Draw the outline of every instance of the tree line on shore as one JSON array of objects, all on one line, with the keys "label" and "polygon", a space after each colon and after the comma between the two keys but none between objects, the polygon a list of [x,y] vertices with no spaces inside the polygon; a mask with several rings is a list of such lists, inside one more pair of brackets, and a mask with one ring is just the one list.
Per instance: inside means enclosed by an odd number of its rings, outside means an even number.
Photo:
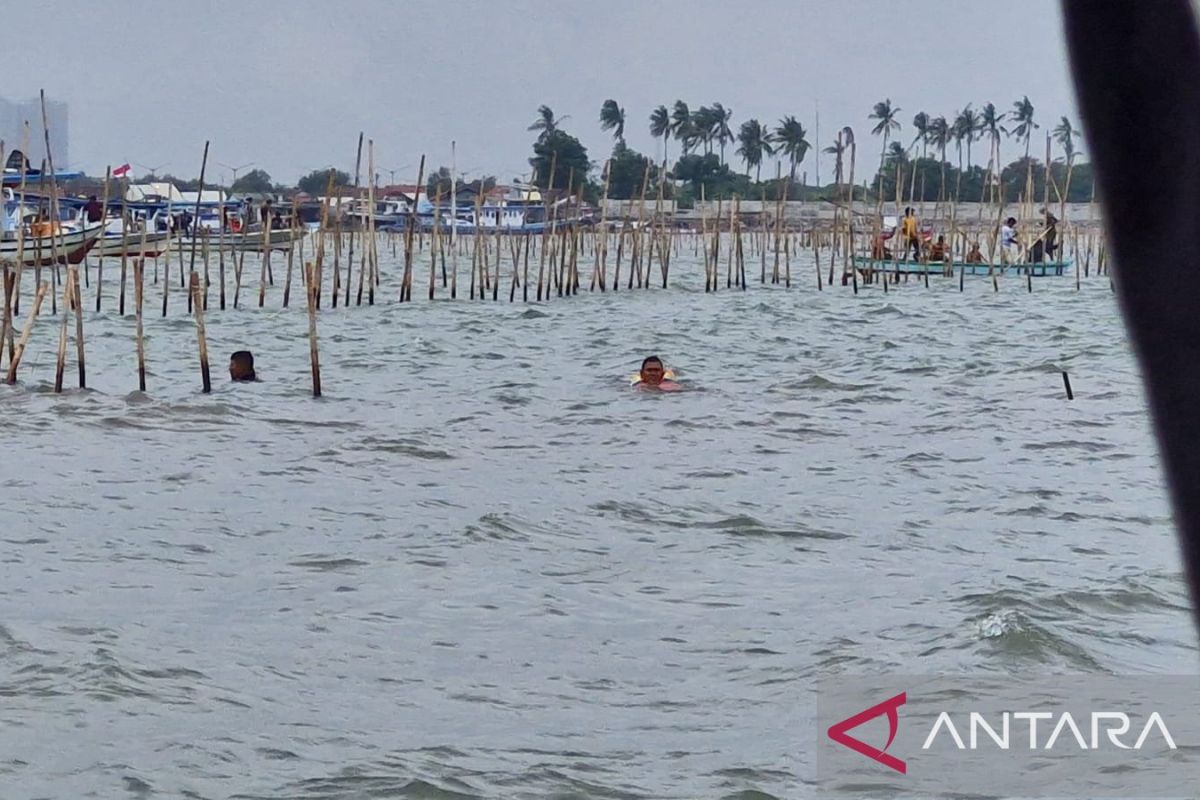
[{"label": "tree line on shore", "polygon": [[[563,128],[564,120],[543,104],[527,130],[537,133],[530,162],[533,185],[556,193],[581,192],[586,200],[656,198],[659,194],[687,208],[700,199],[775,199],[816,200],[847,197],[847,162],[853,134],[839,135],[821,151],[834,157],[832,181],[809,183],[805,162],[815,146],[803,124],[793,115],[785,115],[773,125],[752,117],[735,125],[732,110],[718,102],[692,109],[683,99],[654,108],[648,118],[650,136],[662,143],[661,158],[640,153],[626,143],[627,112],[616,100],[606,99],[599,110],[599,127],[614,137],[612,152],[601,163],[592,160],[584,143]],[[1046,162],[1032,154],[1034,132],[1041,128],[1028,97],[1023,97],[1003,112],[992,103],[965,106],[950,117],[917,112],[911,120],[911,138],[903,136],[902,109],[886,99],[875,104],[869,117],[873,124],[870,133],[881,140],[878,165],[868,168],[865,154],[857,159],[862,168],[853,191],[857,198],[895,200],[900,178],[900,201],[1014,201],[1031,187],[1035,198],[1044,196]],[[1050,161],[1051,199],[1083,203],[1093,198],[1092,165],[1078,162],[1081,132],[1063,115],[1048,133],[1056,148]],[[330,167],[311,171],[292,186],[275,183],[264,169],[252,169],[223,188],[235,194],[324,194],[331,181],[339,189],[353,184],[349,173]],[[448,197],[453,184],[486,191],[498,183],[495,176],[455,177],[443,166],[429,172],[423,191],[430,197]],[[185,192],[199,189],[199,181],[149,173],[133,182],[169,181]],[[1023,155],[1000,167],[1000,144],[1008,138],[1023,146]],[[761,177],[763,165],[776,158],[776,176]],[[981,165],[975,158],[975,146],[987,145],[988,157]],[[727,155],[738,158],[745,171],[734,169]],[[672,164],[671,143],[679,147]]]}]

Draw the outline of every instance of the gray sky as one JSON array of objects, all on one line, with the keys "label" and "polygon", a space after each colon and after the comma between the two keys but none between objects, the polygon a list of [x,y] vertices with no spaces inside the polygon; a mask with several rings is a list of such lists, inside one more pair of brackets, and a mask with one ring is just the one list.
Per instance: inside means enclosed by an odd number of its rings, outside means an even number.
[{"label": "gray sky", "polygon": [[[643,152],[662,153],[648,133],[648,115],[655,106],[683,99],[693,107],[718,101],[734,111],[734,127],[751,116],[774,125],[785,113],[798,116],[814,142],[814,108],[820,106],[820,148],[845,124],[854,127],[861,150],[877,155],[880,141],[869,134],[871,105],[887,96],[901,108],[903,142],[912,141],[911,118],[919,110],[950,116],[965,104],[993,102],[1004,111],[1027,93],[1045,130],[1066,113],[1077,124],[1057,3],[1050,0],[1010,0],[1002,5],[969,0],[870,2],[863,0],[611,0],[600,4],[570,0],[415,2],[379,0],[178,3],[111,0],[105,3],[74,2],[53,20],[55,48],[45,57],[5,56],[3,93],[12,100],[38,95],[69,102],[71,167],[102,174],[106,164],[165,165],[162,171],[193,178],[198,172],[205,138],[212,140],[210,161],[238,166],[252,161],[282,183],[329,164],[352,171],[358,131],[375,140],[377,172],[412,182],[422,152],[429,168],[450,162],[450,139],[457,139],[460,170],[495,174],[504,181],[527,171],[533,135],[526,130],[541,103],[549,104],[597,162],[608,156],[612,139],[597,126],[600,104],[612,96],[627,110],[627,142]],[[5,8],[5,27],[15,31],[37,31],[46,25],[45,11],[36,3]],[[833,163],[824,157],[820,177],[827,183]],[[801,166],[813,181],[813,155]],[[1007,144],[1004,157],[1017,156],[1017,145]],[[1045,148],[1037,132],[1033,152]]]}]

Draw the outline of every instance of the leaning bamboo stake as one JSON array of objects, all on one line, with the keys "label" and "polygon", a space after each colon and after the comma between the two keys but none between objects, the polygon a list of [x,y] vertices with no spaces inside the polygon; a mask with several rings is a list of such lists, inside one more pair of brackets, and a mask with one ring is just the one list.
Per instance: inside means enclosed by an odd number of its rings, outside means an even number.
[{"label": "leaning bamboo stake", "polygon": [[[408,217],[405,236],[405,264],[402,279],[401,299],[405,301],[411,301],[411,294],[414,268],[413,259],[413,242],[416,223],[416,215],[424,177],[425,155],[422,154],[419,165],[417,186],[414,192],[413,204]],[[432,264],[431,266],[430,299],[433,298],[434,277]],[[438,196],[440,204],[440,184],[439,186]],[[435,225],[435,230],[441,226]],[[439,213],[435,207],[435,214]]]},{"label": "leaning bamboo stake", "polygon": [[[368,281],[367,274],[369,270],[370,255],[372,247],[370,243],[374,241],[374,225],[375,213],[373,139],[368,141],[368,196],[367,201],[368,213],[362,234],[363,238],[363,252],[360,259],[360,267],[356,297],[356,305],[361,306],[363,298],[364,284]],[[345,304],[348,308],[350,302],[350,284],[348,280],[346,293]],[[370,281],[373,289],[374,283],[372,274]]]},{"label": "leaning bamboo stake", "polygon": [[[350,302],[354,253],[355,231],[351,231],[348,253],[345,304],[348,308]],[[354,191],[352,203],[359,203],[360,172],[364,134],[361,130],[358,139],[355,169]],[[368,209],[368,219],[374,217],[374,207],[372,202]],[[333,300],[333,307],[336,308],[337,300],[336,295]],[[363,236],[365,251],[365,232]],[[360,305],[361,303],[361,291],[360,293]]]},{"label": "leaning bamboo stake", "polygon": [[305,267],[308,278],[307,302],[308,318],[308,328],[313,397],[318,398],[322,395],[318,347],[316,317],[316,296],[319,292],[319,284],[316,283],[314,266],[309,262]]},{"label": "leaning bamboo stake", "polygon": [[7,376],[7,382],[15,385],[17,371],[32,332],[33,327],[48,289],[47,283],[41,282],[38,287],[23,330],[10,361]]},{"label": "leaning bamboo stake", "polygon": [[104,235],[107,228],[107,212],[110,192],[111,166],[107,166],[105,179],[101,217],[102,229],[100,235],[100,245],[98,257],[98,275],[95,304],[95,309],[98,314],[101,310],[101,303],[103,279]]},{"label": "leaning bamboo stake", "polygon": [[211,380],[203,305],[201,298],[200,283],[198,275],[193,269],[190,274],[190,291],[193,299],[192,303],[196,327],[199,357],[202,382],[202,391],[205,395],[211,392]]},{"label": "leaning bamboo stake", "polygon": [[[25,227],[23,219],[19,219],[17,227],[17,245],[16,280],[14,292],[14,314],[20,314],[20,293],[22,272],[24,264],[25,240]],[[30,134],[29,121],[25,120],[22,127],[22,154],[24,160],[20,166],[21,170],[20,189],[22,200],[22,207],[27,185],[27,169]],[[35,273],[39,276],[36,283],[40,285],[40,261]]]},{"label": "leaning bamboo stake", "polygon": [[134,279],[135,326],[135,335],[139,382],[139,391],[146,392],[146,385],[145,351],[144,342],[143,319],[145,257],[140,255],[133,263]]},{"label": "leaning bamboo stake", "polygon": [[75,313],[76,325],[75,339],[76,343],[79,388],[86,388],[85,352],[82,305],[82,295],[80,287],[78,266],[69,266],[68,271],[68,277],[73,285],[72,289]]},{"label": "leaning bamboo stake", "polygon": [[[203,154],[196,202],[195,207],[190,257],[189,272],[189,283],[196,282],[196,252],[199,235],[200,204],[204,189],[207,158],[210,143],[206,140]],[[199,296],[193,292],[189,291],[189,309]],[[182,275],[182,252],[180,270]]]},{"label": "leaning bamboo stake", "polygon": [[63,290],[63,306],[60,324],[59,339],[57,352],[54,390],[56,394],[62,392],[67,349],[68,323],[73,300],[71,279],[69,273],[62,282]]},{"label": "leaning bamboo stake", "polygon": [[[0,329],[0,357],[2,357],[4,345],[10,338],[12,330],[12,296],[16,278],[10,270],[10,265],[8,261],[2,261],[3,277],[3,289],[4,301],[3,318]],[[10,360],[12,355],[10,350]]]}]

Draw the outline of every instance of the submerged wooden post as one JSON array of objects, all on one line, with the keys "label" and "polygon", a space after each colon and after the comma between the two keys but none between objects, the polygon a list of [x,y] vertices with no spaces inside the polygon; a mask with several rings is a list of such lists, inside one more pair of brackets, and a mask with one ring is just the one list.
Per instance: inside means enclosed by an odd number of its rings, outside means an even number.
[{"label": "submerged wooden post", "polygon": [[315,279],[315,270],[312,264],[308,263],[305,268],[308,279],[307,299],[309,344],[313,391],[313,398],[321,397],[321,383],[317,336],[316,315],[316,299],[320,289]]},{"label": "submerged wooden post", "polygon": [[80,287],[78,266],[69,266],[68,271],[68,278],[73,284],[73,294],[76,322],[76,331],[75,338],[76,342],[79,388],[86,388],[85,354],[82,305],[82,295]]},{"label": "submerged wooden post", "polygon": [[134,260],[134,288],[136,331],[135,337],[140,391],[146,391],[145,350],[144,347],[143,320],[144,278],[145,257],[140,257]]},{"label": "submerged wooden post", "polygon": [[193,308],[196,326],[202,383],[202,391],[206,394],[211,392],[211,383],[203,305],[198,274],[193,270],[190,275],[190,290],[193,300]]},{"label": "submerged wooden post", "polygon": [[24,352],[32,332],[33,325],[38,315],[48,288],[44,281],[39,283],[36,294],[20,338],[10,361],[7,376],[7,382],[13,385],[16,381],[16,374]]},{"label": "submerged wooden post", "polygon": [[62,282],[63,292],[63,306],[60,324],[59,338],[56,361],[56,367],[54,389],[55,394],[61,393],[63,384],[67,348],[68,324],[73,300],[71,279],[69,271]]},{"label": "submerged wooden post", "polygon": [[[111,166],[107,166],[106,171],[101,218],[101,224],[100,243],[98,259],[98,277],[95,306],[96,312],[100,312],[103,280],[104,236],[107,227],[107,206],[110,194]],[[85,262],[85,280],[86,278],[86,259]]]}]

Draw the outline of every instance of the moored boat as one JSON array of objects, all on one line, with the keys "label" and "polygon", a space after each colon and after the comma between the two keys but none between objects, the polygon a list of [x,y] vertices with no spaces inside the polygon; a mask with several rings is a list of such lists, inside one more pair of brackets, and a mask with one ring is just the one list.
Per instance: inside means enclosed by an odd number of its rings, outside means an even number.
[{"label": "moored boat", "polygon": [[903,274],[936,276],[963,273],[971,276],[1009,273],[1037,277],[1061,276],[1068,273],[1073,263],[1071,259],[1054,262],[1027,262],[1003,264],[971,263],[962,261],[948,262],[916,262],[908,260],[878,260],[855,255],[854,262],[856,268]]},{"label": "moored boat", "polygon": [[281,228],[268,230],[265,236],[263,230],[235,233],[226,232],[222,239],[219,231],[203,229],[199,236],[188,234],[177,240],[174,247],[181,252],[191,252],[194,244],[198,250],[206,245],[214,251],[221,245],[227,250],[251,252],[263,252],[267,250],[288,250],[303,239],[308,230],[302,229]]}]

